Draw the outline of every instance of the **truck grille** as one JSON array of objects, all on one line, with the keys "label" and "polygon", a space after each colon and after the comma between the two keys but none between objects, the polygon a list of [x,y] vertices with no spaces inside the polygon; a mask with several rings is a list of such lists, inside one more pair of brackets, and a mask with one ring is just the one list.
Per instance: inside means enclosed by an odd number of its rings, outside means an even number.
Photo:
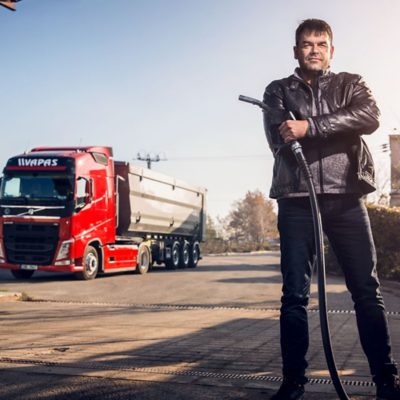
[{"label": "truck grille", "polygon": [[19,264],[50,265],[53,260],[58,241],[58,236],[59,226],[56,224],[36,223],[34,224],[26,223],[3,224],[4,245],[8,263]]}]

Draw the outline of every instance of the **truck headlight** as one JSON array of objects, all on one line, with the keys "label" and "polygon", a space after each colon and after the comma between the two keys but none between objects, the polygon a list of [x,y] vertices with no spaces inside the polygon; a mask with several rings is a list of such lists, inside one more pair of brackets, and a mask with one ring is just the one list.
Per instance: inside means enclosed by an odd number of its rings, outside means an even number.
[{"label": "truck headlight", "polygon": [[73,241],[74,240],[66,240],[68,241],[63,241],[60,246],[58,251],[55,263],[55,265],[70,265],[71,263],[70,254],[71,256],[71,248]]}]

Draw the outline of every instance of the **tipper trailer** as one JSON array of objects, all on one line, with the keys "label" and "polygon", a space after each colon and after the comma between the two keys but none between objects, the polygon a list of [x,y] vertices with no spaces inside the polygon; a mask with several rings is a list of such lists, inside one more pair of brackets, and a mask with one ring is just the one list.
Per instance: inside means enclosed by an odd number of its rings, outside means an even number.
[{"label": "tipper trailer", "polygon": [[99,273],[133,270],[141,274],[146,273],[154,263],[164,264],[168,269],[196,267],[200,257],[200,242],[204,239],[205,225],[205,189],[187,184],[181,181],[154,171],[124,162],[114,161],[111,147],[91,146],[87,147],[37,147],[26,153],[10,158],[4,168],[0,193],[0,268],[9,269],[17,279],[29,279],[35,271],[72,272],[80,279],[93,279]]}]

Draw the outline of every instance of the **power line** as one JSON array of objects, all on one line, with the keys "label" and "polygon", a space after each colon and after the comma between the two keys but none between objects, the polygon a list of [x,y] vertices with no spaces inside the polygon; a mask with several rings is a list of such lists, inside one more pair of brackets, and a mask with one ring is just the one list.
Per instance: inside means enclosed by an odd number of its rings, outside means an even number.
[{"label": "power line", "polygon": [[171,161],[185,161],[208,160],[219,160],[242,159],[249,159],[249,158],[253,159],[257,158],[260,159],[271,158],[272,154],[252,154],[247,155],[224,155],[226,156],[221,155],[209,156],[211,155],[203,156],[185,156],[169,157],[168,160]]}]

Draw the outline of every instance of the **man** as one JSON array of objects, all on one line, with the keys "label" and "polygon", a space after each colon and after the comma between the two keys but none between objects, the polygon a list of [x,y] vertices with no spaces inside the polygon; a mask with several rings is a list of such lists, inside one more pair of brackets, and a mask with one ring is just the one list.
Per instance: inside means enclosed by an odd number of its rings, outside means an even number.
[{"label": "man", "polygon": [[[375,190],[373,163],[369,152],[361,136],[375,131],[378,126],[379,111],[369,89],[360,76],[347,73],[334,74],[329,69],[334,51],[331,28],[324,20],[309,19],[302,22],[297,29],[294,56],[300,65],[290,77],[272,82],[265,90],[264,102],[274,110],[265,115],[264,122],[267,139],[275,157],[275,162],[270,197],[278,199],[278,226],[281,244],[281,269],[283,280],[283,291],[280,322],[283,382],[279,390],[271,399],[278,400],[297,400],[303,398],[307,364],[306,357],[309,342],[307,312],[310,290],[312,261],[315,251],[311,208],[305,180],[292,154],[285,144],[299,139],[311,170],[320,206],[324,230],[343,270],[347,286],[351,293],[354,304],[361,344],[368,360],[373,379],[377,386],[377,398],[391,400],[400,399],[400,392],[396,366],[391,354],[391,346],[385,309],[376,272],[376,255],[368,217],[362,196]],[[290,111],[296,120],[290,118]]]}]

